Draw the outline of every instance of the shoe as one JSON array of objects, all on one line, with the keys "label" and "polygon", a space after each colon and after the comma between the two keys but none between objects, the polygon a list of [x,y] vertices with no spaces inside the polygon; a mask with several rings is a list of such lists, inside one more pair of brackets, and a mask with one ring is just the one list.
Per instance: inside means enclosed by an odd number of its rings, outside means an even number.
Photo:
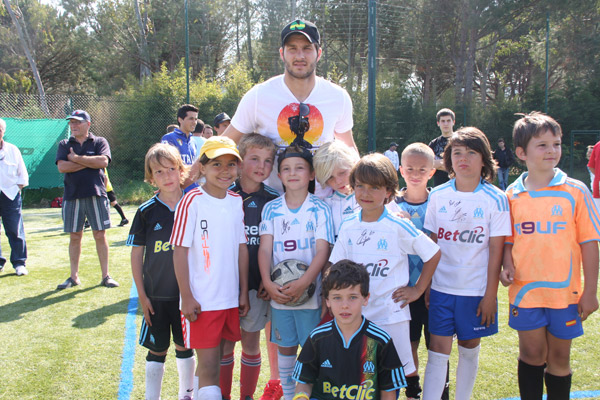
[{"label": "shoe", "polygon": [[4,265],[0,266],[0,273],[2,273],[4,269]]},{"label": "shoe", "polygon": [[15,270],[17,276],[22,276],[27,275],[29,271],[27,269],[24,265],[20,265],[16,267]]},{"label": "shoe", "polygon": [[275,380],[269,380],[266,385],[263,393],[259,400],[279,400],[283,395],[283,390],[279,379]]},{"label": "shoe", "polygon": [[118,226],[124,226],[128,224],[129,223],[128,219],[124,218],[125,219],[122,219]]},{"label": "shoe", "polygon": [[109,288],[118,287],[119,287],[119,283],[118,283],[112,278],[108,275],[102,280],[101,285]]},{"label": "shoe", "polygon": [[57,290],[61,290],[73,287],[79,285],[79,284],[70,277],[69,277],[61,284],[57,285]]}]

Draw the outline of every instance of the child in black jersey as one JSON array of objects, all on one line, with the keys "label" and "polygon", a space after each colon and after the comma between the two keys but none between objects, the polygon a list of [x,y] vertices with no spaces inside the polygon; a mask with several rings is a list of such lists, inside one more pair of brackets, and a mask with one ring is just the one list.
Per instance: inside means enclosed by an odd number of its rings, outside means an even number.
[{"label": "child in black jersey", "polygon": [[292,376],[297,382],[295,400],[334,400],[346,398],[358,400],[396,400],[396,389],[406,386],[404,372],[391,338],[385,331],[362,316],[362,307],[367,304],[369,297],[369,274],[364,266],[348,260],[340,260],[326,272],[322,284],[322,293],[335,319],[319,326],[312,331],[305,343],[299,356]]},{"label": "child in black jersey", "polygon": [[193,393],[193,381],[195,366],[193,351],[185,348],[180,319],[179,304],[179,291],[173,264],[173,249],[169,242],[173,226],[175,209],[183,194],[181,186],[186,175],[186,169],[176,148],[167,144],[156,144],[150,148],[145,157],[145,180],[158,188],[158,193],[138,208],[130,230],[127,245],[132,246],[131,261],[132,271],[144,317],[142,323],[139,342],[149,350],[146,359],[146,399],[160,399],[165,360],[170,343],[170,335],[172,331],[176,351],[176,360],[179,373],[179,399],[191,400]]}]

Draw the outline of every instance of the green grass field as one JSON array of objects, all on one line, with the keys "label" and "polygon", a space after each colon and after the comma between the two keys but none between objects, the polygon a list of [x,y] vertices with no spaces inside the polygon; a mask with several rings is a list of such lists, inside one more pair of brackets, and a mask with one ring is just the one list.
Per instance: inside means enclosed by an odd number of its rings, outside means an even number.
[{"label": "green grass field", "polygon": [[[124,244],[130,227],[116,227],[108,230],[110,250],[110,273],[122,286],[111,290],[100,286],[101,275],[91,231],[85,231],[80,268],[81,286],[63,291],[55,291],[56,285],[65,280],[69,274],[68,251],[68,235],[62,233],[60,209],[25,209],[25,225],[29,256],[27,265],[30,272],[29,276],[17,277],[8,263],[0,277],[0,373],[0,399],[144,399],[144,368],[146,351],[137,344],[137,334],[141,320],[139,312],[135,320],[135,342],[129,341],[129,348],[135,350],[132,375],[125,371],[123,377],[131,376],[132,390],[128,398],[126,389],[119,395],[123,357],[131,362],[131,349],[124,352],[126,319],[132,282],[129,259],[130,249]],[[482,341],[479,372],[473,398],[488,400],[519,396],[516,382],[517,334],[507,326],[507,302],[506,289],[499,290],[500,333]],[[574,372],[572,390],[577,398],[600,398],[600,314],[596,313],[584,323],[585,335],[575,340],[572,355],[572,365]],[[177,374],[173,351],[167,359],[162,399],[177,399]],[[266,352],[263,346],[263,370],[257,392],[261,391],[269,377]],[[239,351],[238,345],[232,398],[238,399]],[[8,257],[10,251],[6,238],[3,234],[1,240],[4,255]],[[456,365],[456,348],[451,363],[451,385]],[[135,207],[129,206],[124,210],[131,221],[134,216]],[[113,211],[113,225],[119,222],[118,215]],[[422,374],[425,365],[423,361],[420,368]]]}]

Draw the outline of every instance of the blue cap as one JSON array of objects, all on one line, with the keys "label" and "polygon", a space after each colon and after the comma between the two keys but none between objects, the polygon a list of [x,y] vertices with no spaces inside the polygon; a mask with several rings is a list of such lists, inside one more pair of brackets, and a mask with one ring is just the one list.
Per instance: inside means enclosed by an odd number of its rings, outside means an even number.
[{"label": "blue cap", "polygon": [[66,118],[67,120],[74,119],[80,121],[86,121],[91,122],[91,118],[89,114],[86,111],[82,110],[74,110],[71,115]]}]

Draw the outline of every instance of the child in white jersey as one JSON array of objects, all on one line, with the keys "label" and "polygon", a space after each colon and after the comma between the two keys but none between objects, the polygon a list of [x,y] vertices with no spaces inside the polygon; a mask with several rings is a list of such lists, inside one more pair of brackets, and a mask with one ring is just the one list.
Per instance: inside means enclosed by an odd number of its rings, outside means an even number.
[{"label": "child in white jersey", "polygon": [[[410,312],[407,305],[421,296],[429,285],[437,264],[441,256],[439,248],[433,241],[408,220],[389,212],[385,205],[394,199],[398,185],[398,179],[396,171],[390,160],[381,154],[375,153],[363,157],[355,166],[350,175],[350,182],[355,192],[356,198],[361,207],[361,211],[344,220],[330,258],[330,262],[335,263],[343,259],[347,259],[365,265],[370,275],[371,295],[369,303],[363,309],[364,316],[385,330],[392,338],[406,374],[414,375],[416,371],[412,355],[409,331]],[[421,276],[413,287],[408,287],[409,275],[408,254],[418,255],[424,262]]]},{"label": "child in white jersey", "polygon": [[459,130],[450,138],[444,153],[444,165],[452,180],[434,188],[430,194],[425,220],[424,228],[430,231],[442,250],[442,257],[432,280],[429,308],[429,326],[431,337],[425,374],[423,400],[439,400],[444,389],[449,357],[452,346],[453,335],[457,334],[459,358],[457,369],[455,399],[460,400],[470,399],[478,368],[478,361],[481,337],[498,333],[496,300],[504,240],[511,232],[509,207],[506,195],[491,183],[495,174],[495,167],[488,139],[478,128],[466,127]]},{"label": "child in white jersey", "polygon": [[233,140],[216,136],[207,140],[200,150],[199,160],[201,173],[205,180],[203,185],[188,192],[182,199],[176,209],[174,226],[170,241],[175,247],[173,256],[175,272],[181,295],[181,309],[185,347],[196,349],[198,361],[196,370],[194,400],[221,400],[221,391],[219,386],[220,352],[226,341],[240,341],[240,318],[246,315],[249,309],[248,290],[248,253],[246,242],[242,197],[227,190],[237,177],[241,158]]},{"label": "child in white jersey", "polygon": [[351,215],[358,210],[359,207],[352,188],[349,182],[350,171],[359,159],[358,153],[340,141],[334,141],[325,144],[317,150],[314,156],[313,162],[317,180],[322,187],[329,186],[333,192],[322,200],[329,205],[332,212],[335,235],[337,237],[343,219]]},{"label": "child in white jersey", "polygon": [[[291,400],[294,395],[295,383],[291,377],[295,363],[298,345],[303,344],[311,331],[321,319],[320,273],[329,258],[330,246],[334,241],[334,236],[331,212],[328,206],[309,191],[309,186],[314,178],[311,153],[306,149],[296,146],[289,146],[278,156],[278,175],[285,189],[285,194],[266,204],[263,210],[260,228],[260,242],[258,260],[263,284],[271,299],[272,313],[271,339],[278,345],[278,363],[281,383],[286,400]],[[310,266],[301,278],[281,287],[273,282],[270,276],[271,266],[288,259],[299,259]],[[316,282],[316,292],[305,304],[292,307],[283,304],[298,299],[309,285]]]}]

